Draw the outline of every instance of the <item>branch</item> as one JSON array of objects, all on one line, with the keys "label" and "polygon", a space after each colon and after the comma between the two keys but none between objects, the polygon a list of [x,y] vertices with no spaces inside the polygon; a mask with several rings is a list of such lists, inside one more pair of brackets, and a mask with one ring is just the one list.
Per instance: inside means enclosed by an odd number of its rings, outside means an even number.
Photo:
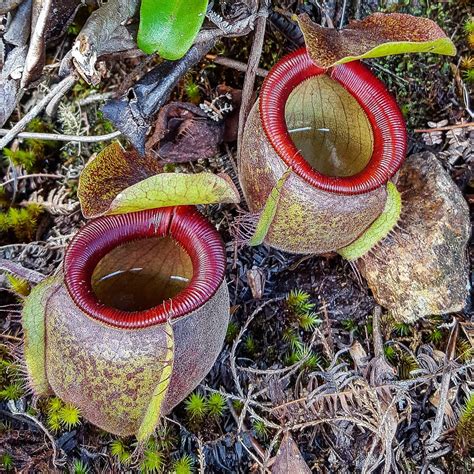
[{"label": "branch", "polygon": [[5,186],[9,184],[23,179],[40,178],[62,179],[66,178],[62,175],[58,175],[41,173],[39,174],[31,174],[19,176],[10,179],[2,183],[0,183],[0,186]]},{"label": "branch", "polygon": [[267,1],[263,0],[263,5],[259,12],[259,16],[256,23],[255,33],[249,59],[242,92],[242,99],[239,117],[237,156],[240,157],[240,150],[244,126],[252,105],[251,101],[253,94],[256,74],[262,51],[268,14]]},{"label": "branch", "polygon": [[[24,138],[45,140],[69,142],[92,143],[100,142],[110,140],[119,136],[122,134],[120,131],[115,131],[110,133],[102,135],[92,136],[82,136],[51,133],[23,132],[17,134],[16,137],[19,138]],[[11,131],[6,129],[0,129],[0,136],[7,135]]]},{"label": "branch", "polygon": [[13,140],[17,134],[23,130],[28,124],[34,118],[45,108],[52,99],[58,95],[63,95],[74,84],[76,80],[75,76],[72,75],[67,77],[53,87],[50,92],[43,97],[20,121],[16,123],[14,127],[6,134],[4,138],[0,140],[0,151]]},{"label": "branch", "polygon": [[[217,64],[230,68],[234,69],[241,72],[247,72],[248,68],[248,65],[242,62],[229,58],[223,56],[219,56],[214,54],[207,54],[205,58],[212,61]],[[268,70],[261,68],[256,68],[256,75],[262,77],[266,77],[268,74]]]},{"label": "branch", "polygon": [[425,129],[415,129],[414,132],[417,133],[430,133],[440,131],[447,131],[460,128],[474,127],[474,122],[467,122],[469,123],[465,123],[449,126],[435,128]]}]

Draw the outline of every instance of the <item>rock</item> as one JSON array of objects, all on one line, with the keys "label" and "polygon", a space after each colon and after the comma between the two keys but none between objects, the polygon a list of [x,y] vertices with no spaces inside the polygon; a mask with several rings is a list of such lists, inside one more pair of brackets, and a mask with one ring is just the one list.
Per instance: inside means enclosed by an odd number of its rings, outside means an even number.
[{"label": "rock", "polygon": [[377,302],[391,311],[396,319],[411,322],[427,315],[460,311],[466,304],[469,292],[468,265],[466,255],[466,247],[470,233],[470,223],[467,203],[453,181],[432,153],[426,152],[409,156],[400,172],[397,187],[402,195],[402,213],[399,222],[392,232],[374,248],[355,263],[366,278]]}]

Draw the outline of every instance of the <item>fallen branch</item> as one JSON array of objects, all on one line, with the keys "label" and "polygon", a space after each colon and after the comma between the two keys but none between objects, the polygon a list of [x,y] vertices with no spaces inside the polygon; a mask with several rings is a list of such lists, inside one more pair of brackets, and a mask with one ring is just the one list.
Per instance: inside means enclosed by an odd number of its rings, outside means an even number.
[{"label": "fallen branch", "polygon": [[266,23],[268,15],[268,7],[267,0],[262,0],[263,5],[260,9],[256,23],[254,39],[253,41],[244,82],[242,93],[242,99],[239,117],[239,121],[237,145],[237,157],[240,162],[240,150],[244,127],[248,115],[253,104],[251,102],[254,91],[255,78],[262,51],[266,27]]},{"label": "fallen branch", "polygon": [[440,131],[447,131],[460,128],[474,127],[474,122],[467,122],[469,123],[465,123],[449,126],[435,128],[425,129],[417,129],[413,130],[415,134],[416,133],[430,133]]},{"label": "fallen branch", "polygon": [[62,175],[58,175],[42,173],[38,173],[40,174],[31,174],[19,176],[10,179],[4,182],[0,183],[1,186],[5,186],[11,183],[24,179],[41,178],[59,179],[63,179],[66,178]]},{"label": "fallen branch", "polygon": [[[69,142],[92,143],[100,142],[110,140],[119,136],[123,133],[118,130],[107,134],[94,136],[87,136],[69,135],[53,133],[25,132],[21,132],[16,135],[17,138],[24,138],[57,141]],[[6,135],[11,131],[6,129],[0,129],[0,136]]]},{"label": "fallen branch", "polygon": [[0,141],[0,151],[13,140],[28,124],[32,120],[47,106],[50,101],[58,95],[62,95],[76,82],[76,76],[70,75],[54,86],[49,93],[44,96],[20,121],[16,123],[10,131]]},{"label": "fallen branch", "polygon": [[[229,58],[223,56],[219,56],[214,54],[207,54],[205,58],[217,64],[242,72],[247,72],[248,68],[248,65],[242,62]],[[268,70],[261,68],[256,68],[256,75],[262,77],[266,77],[268,74]]]}]

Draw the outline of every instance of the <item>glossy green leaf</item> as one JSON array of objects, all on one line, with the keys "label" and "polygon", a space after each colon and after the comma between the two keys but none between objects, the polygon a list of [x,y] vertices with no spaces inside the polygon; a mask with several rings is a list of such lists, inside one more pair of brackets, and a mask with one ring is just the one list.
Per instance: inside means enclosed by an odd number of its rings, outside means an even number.
[{"label": "glossy green leaf", "polygon": [[162,57],[169,60],[176,60],[182,57],[191,46],[203,22],[209,0],[194,0],[190,1],[184,0],[142,0],[140,11],[140,22],[137,40],[139,48],[149,55],[156,52]]},{"label": "glossy green leaf", "polygon": [[266,202],[258,222],[255,232],[249,242],[249,246],[255,246],[261,244],[264,240],[269,230],[271,224],[275,216],[280,198],[282,188],[291,173],[291,169],[288,169],[278,181],[272,190]]},{"label": "glossy green leaf", "polygon": [[453,56],[457,53],[453,43],[438,25],[431,20],[406,14],[395,13],[389,14],[375,13],[359,21],[351,21],[347,27],[341,30],[329,28],[324,28],[312,21],[306,13],[298,17],[298,22],[304,36],[309,55],[315,64],[321,67],[326,68],[364,58],[372,58],[405,53],[423,53],[428,52]]}]

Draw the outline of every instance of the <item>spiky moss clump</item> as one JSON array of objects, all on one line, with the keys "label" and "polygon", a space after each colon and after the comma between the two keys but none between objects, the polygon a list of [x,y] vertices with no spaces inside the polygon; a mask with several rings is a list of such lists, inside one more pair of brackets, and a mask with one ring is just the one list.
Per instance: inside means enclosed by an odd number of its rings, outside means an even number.
[{"label": "spiky moss clump", "polygon": [[10,357],[0,345],[0,400],[8,401],[9,400],[17,400],[24,395],[24,391],[22,378],[20,374],[20,369],[17,363],[11,360]]},{"label": "spiky moss clump", "polygon": [[220,393],[214,393],[210,394],[207,401],[207,405],[208,411],[211,416],[215,418],[220,417],[223,415],[226,408],[226,397]]},{"label": "spiky moss clump", "polygon": [[29,295],[31,291],[30,283],[25,279],[9,273],[7,273],[6,276],[7,282],[9,287],[17,296],[21,297],[25,297]]},{"label": "spiky moss clump", "polygon": [[207,413],[208,409],[205,397],[199,393],[195,392],[188,397],[185,402],[185,409],[189,416],[191,420],[195,420],[197,421],[202,420]]},{"label": "spiky moss clump", "polygon": [[172,473],[175,474],[191,474],[193,471],[194,463],[194,459],[189,455],[184,455],[184,456],[174,461],[172,467]]},{"label": "spiky moss clump", "polygon": [[81,422],[80,410],[76,407],[69,403],[65,403],[57,397],[53,397],[48,401],[47,418],[47,424],[51,431],[56,432],[63,430],[69,431],[77,427]]},{"label": "spiky moss clump", "polygon": [[120,465],[127,466],[131,463],[132,459],[132,452],[128,446],[123,439],[118,438],[112,441],[110,445],[110,451],[112,456],[114,456]]},{"label": "spiky moss clump", "polygon": [[474,449],[474,393],[471,393],[467,399],[464,406],[461,411],[460,417],[455,432],[455,446],[461,451],[467,454],[470,450]]},{"label": "spiky moss clump", "polygon": [[88,474],[90,473],[90,469],[89,467],[83,460],[79,459],[75,459],[72,464],[72,468],[73,474]]},{"label": "spiky moss clump", "polygon": [[0,457],[0,467],[6,471],[7,472],[8,472],[13,469],[14,465],[13,458],[11,454],[9,453],[3,453]]},{"label": "spiky moss clump", "polygon": [[23,208],[10,207],[6,212],[0,212],[0,232],[12,232],[19,241],[29,241],[34,240],[36,232],[38,226],[39,218],[43,211],[42,207],[39,204],[31,203]]}]

